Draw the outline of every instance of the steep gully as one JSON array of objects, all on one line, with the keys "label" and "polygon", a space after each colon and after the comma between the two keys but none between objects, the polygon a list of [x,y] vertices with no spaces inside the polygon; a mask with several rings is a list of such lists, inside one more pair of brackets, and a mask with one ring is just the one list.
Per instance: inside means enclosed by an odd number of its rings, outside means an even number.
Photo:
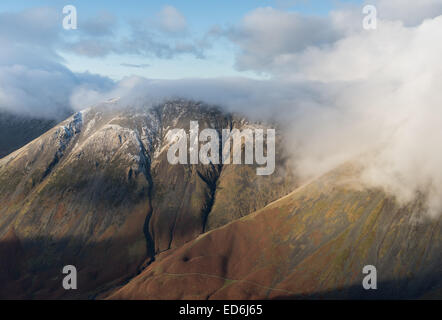
[{"label": "steep gully", "polygon": [[[138,132],[136,132],[136,136],[140,149],[140,159],[138,171],[143,174],[148,183],[147,198],[149,208],[147,212],[143,227],[143,231],[146,243],[146,258],[137,269],[136,274],[130,275],[112,288],[124,285],[155,261],[155,256],[160,253],[170,249],[173,238],[173,231],[170,237],[170,243],[167,249],[157,252],[155,250],[155,241],[154,228],[151,228],[151,220],[153,212],[153,200],[155,187],[152,176],[152,163],[151,154],[154,154],[153,150],[147,150]],[[196,170],[197,176],[205,183],[208,189],[206,204],[202,209],[202,220],[201,233],[206,232],[206,227],[208,219],[215,201],[218,180],[223,169],[223,165],[210,163],[210,167],[205,174],[201,172],[195,166],[191,169]],[[53,159],[46,169],[41,180],[44,180],[55,168],[62,160],[65,156],[67,147],[82,130],[82,113],[76,113],[73,120],[67,127],[60,127],[60,133],[62,142],[57,151]],[[96,298],[108,291],[113,289],[108,287],[91,296],[92,299]],[[128,175],[128,179],[133,178],[134,172],[130,169]],[[163,137],[162,130],[155,132],[161,137]],[[220,138],[220,148],[219,152],[222,153],[222,144]],[[229,120],[229,125],[233,128],[233,124]]]},{"label": "steep gully", "polygon": [[[147,192],[148,196],[149,209],[146,215],[143,227],[143,231],[146,243],[146,258],[137,269],[136,274],[130,275],[119,283],[111,287],[106,288],[92,296],[91,299],[99,298],[117,287],[125,285],[133,278],[139,274],[151,264],[155,261],[156,255],[161,253],[170,249],[173,238],[173,234],[171,234],[170,243],[168,249],[157,252],[155,250],[155,240],[154,230],[150,225],[153,212],[153,198],[155,186],[152,177],[152,161],[150,153],[147,151],[138,134],[137,137],[140,148],[140,165],[139,170],[145,177],[148,182],[148,188]],[[221,174],[223,168],[223,164],[215,164],[211,163],[208,176],[206,176],[199,171],[194,167],[198,176],[207,186],[209,191],[205,206],[202,210],[203,223],[202,224],[201,233],[206,232],[207,221],[215,201],[218,180]],[[222,152],[221,143],[220,144],[220,152]]]}]

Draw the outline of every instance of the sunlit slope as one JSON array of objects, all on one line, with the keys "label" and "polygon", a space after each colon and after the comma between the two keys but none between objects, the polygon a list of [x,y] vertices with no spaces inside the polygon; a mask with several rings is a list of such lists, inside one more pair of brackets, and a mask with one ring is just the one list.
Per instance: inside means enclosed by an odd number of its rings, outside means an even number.
[{"label": "sunlit slope", "polygon": [[[406,207],[401,207],[381,190],[366,189],[357,182],[358,168],[346,165],[298,189],[291,194],[257,212],[204,235],[176,250],[160,255],[154,263],[126,285],[109,295],[114,299],[196,299],[329,298],[401,298],[440,297],[442,258],[441,220],[426,220],[420,216],[421,210],[419,202]],[[365,265],[377,266],[378,290],[368,292],[362,288],[362,270]]]}]

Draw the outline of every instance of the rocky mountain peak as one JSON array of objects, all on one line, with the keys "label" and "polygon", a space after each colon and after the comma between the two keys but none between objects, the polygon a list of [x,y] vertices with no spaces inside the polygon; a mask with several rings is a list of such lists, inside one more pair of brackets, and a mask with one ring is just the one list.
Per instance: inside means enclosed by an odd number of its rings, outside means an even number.
[{"label": "rocky mountain peak", "polygon": [[[198,121],[200,128],[220,129],[249,125],[240,118],[225,112],[220,108],[202,103],[182,100],[172,100],[153,106],[122,106],[114,99],[76,113],[29,144],[0,160],[0,238],[7,233],[12,224],[15,228],[17,237],[23,245],[24,254],[19,275],[36,277],[35,286],[55,272],[68,260],[73,260],[90,275],[86,292],[91,295],[96,288],[112,279],[124,277],[152,261],[159,253],[178,247],[205,232],[248,214],[291,191],[296,183],[295,178],[287,173],[288,162],[280,160],[274,176],[266,177],[256,176],[254,165],[171,165],[167,159],[167,133],[174,128],[189,129],[189,121]],[[66,292],[49,289],[41,295],[50,296],[66,295]],[[100,276],[96,276],[97,271],[106,269],[106,265],[119,265]],[[19,286],[21,280],[14,281],[9,286]],[[33,270],[46,270],[35,274]]]}]

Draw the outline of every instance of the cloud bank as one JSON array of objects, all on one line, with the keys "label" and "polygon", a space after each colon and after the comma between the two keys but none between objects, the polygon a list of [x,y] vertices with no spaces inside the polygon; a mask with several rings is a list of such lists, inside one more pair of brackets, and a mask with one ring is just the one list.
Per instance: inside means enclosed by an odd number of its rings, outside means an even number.
[{"label": "cloud bank", "polygon": [[[79,108],[85,96],[97,100],[115,96],[130,97],[131,101],[158,101],[166,97],[184,97],[222,105],[230,110],[242,112],[252,117],[270,118],[281,122],[288,132],[288,146],[295,156],[297,170],[305,179],[322,174],[347,161],[359,160],[365,167],[362,176],[363,182],[372,187],[379,187],[394,195],[403,204],[412,201],[421,194],[425,194],[427,210],[430,216],[436,217],[442,210],[442,172],[439,168],[442,158],[439,144],[442,133],[442,91],[438,88],[442,75],[442,41],[442,16],[424,19],[417,25],[409,25],[395,19],[379,21],[377,31],[364,31],[355,17],[361,14],[355,11],[334,12],[318,23],[316,18],[307,18],[267,8],[250,13],[236,30],[226,30],[226,34],[242,48],[237,57],[237,66],[271,74],[271,80],[253,80],[241,78],[217,79],[190,79],[170,81],[135,78],[124,79],[117,88],[103,96],[96,92],[90,96],[84,92],[75,92],[71,102]],[[312,35],[317,27],[331,24],[329,30]],[[297,33],[299,23],[303,24],[302,32]],[[260,21],[272,22],[264,25]]]},{"label": "cloud bank", "polygon": [[5,111],[13,113],[59,120],[71,111],[70,97],[76,89],[83,87],[98,90],[109,90],[114,84],[109,78],[87,73],[75,73],[64,66],[63,60],[55,49],[61,40],[61,18],[53,8],[35,8],[16,13],[0,13],[0,42],[2,46],[0,53],[0,111]]},{"label": "cloud bank", "polygon": [[[442,41],[442,6],[440,0],[425,0],[421,2],[377,0],[379,18],[377,30],[362,30],[362,7],[346,6],[323,17],[314,17],[268,8],[259,8],[247,14],[239,25],[218,29],[217,36],[230,40],[237,47],[236,64],[237,69],[269,74],[269,80],[254,80],[243,78],[160,80],[128,77],[115,84],[104,78],[88,75],[73,74],[63,66],[53,47],[58,45],[57,34],[49,33],[37,41],[23,33],[23,42],[14,41],[9,53],[0,52],[0,108],[11,106],[25,110],[30,105],[45,113],[45,106],[62,104],[78,110],[113,97],[120,97],[123,104],[158,102],[165,98],[180,97],[221,105],[232,111],[239,111],[253,118],[257,117],[279,121],[288,134],[287,147],[294,153],[296,172],[306,179],[322,174],[347,161],[359,160],[364,166],[362,179],[368,186],[382,188],[394,195],[403,204],[412,201],[421,194],[425,194],[428,215],[436,218],[442,211],[442,171],[438,168],[442,162],[442,151],[439,146],[442,134],[442,92],[439,88],[442,77]],[[141,23],[133,27],[134,36],[123,43],[124,52],[150,53],[167,58],[181,52],[205,53],[192,46],[157,43]],[[85,42],[82,54],[103,55],[117,51],[105,35],[110,33],[101,30],[99,38],[81,39],[85,41],[98,40],[96,48]],[[163,32],[181,32],[188,26],[185,20],[175,19],[173,24],[165,23]],[[39,53],[31,57],[21,56],[22,46],[28,46]],[[161,13],[166,16],[177,16],[177,12],[166,10]],[[10,36],[0,32],[1,38],[11,42]],[[45,45],[34,44],[34,40]],[[30,18],[38,20],[38,15]]]},{"label": "cloud bank", "polygon": [[[94,58],[106,56],[110,54],[130,54],[142,56],[153,56],[169,59],[181,54],[191,54],[198,57],[203,57],[203,51],[200,45],[196,45],[190,40],[182,40],[187,26],[185,18],[174,7],[166,6],[159,14],[156,21],[132,21],[129,29],[130,35],[126,37],[116,37],[116,29],[119,22],[116,16],[106,11],[101,11],[95,16],[83,19],[80,14],[78,32],[73,33],[62,29],[62,11],[48,7],[27,9],[19,12],[0,12],[0,42],[2,46],[0,53],[0,111],[60,120],[68,114],[73,107],[70,102],[74,92],[87,91],[106,92],[115,87],[116,83],[105,76],[93,75],[89,73],[76,73],[67,68],[60,53],[67,52],[74,55]],[[181,35],[169,41],[163,40],[163,33]],[[133,68],[148,68],[148,64],[128,64],[121,65]]]}]

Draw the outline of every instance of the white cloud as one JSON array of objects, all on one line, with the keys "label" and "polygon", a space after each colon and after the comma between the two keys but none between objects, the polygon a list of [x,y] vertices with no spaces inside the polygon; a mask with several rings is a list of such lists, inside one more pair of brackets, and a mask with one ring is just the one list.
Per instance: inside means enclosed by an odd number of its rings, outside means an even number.
[{"label": "white cloud", "polygon": [[10,12],[0,12],[0,39],[3,41],[13,41],[16,43],[35,44],[42,45],[52,45],[57,40],[58,34],[58,23],[61,21],[55,9],[51,8],[43,7],[41,8],[28,9],[20,12],[8,13]]},{"label": "white cloud", "polygon": [[187,30],[187,23],[186,18],[174,7],[169,5],[164,7],[158,15],[159,25],[163,31],[173,33],[181,33]]},{"label": "white cloud", "polygon": [[[442,211],[442,173],[439,165],[442,161],[442,152],[439,147],[442,130],[442,93],[438,87],[442,77],[442,67],[440,60],[442,53],[442,15],[410,27],[399,21],[380,20],[376,31],[369,31],[353,29],[332,44],[308,46],[302,50],[287,52],[285,45],[278,45],[279,50],[268,55],[274,59],[269,63],[259,52],[255,56],[256,71],[261,71],[260,66],[267,66],[266,70],[287,84],[294,80],[311,87],[318,97],[317,104],[307,104],[304,100],[296,98],[292,101],[292,112],[283,113],[283,118],[292,122],[290,144],[297,156],[298,171],[306,175],[316,175],[327,171],[345,161],[359,158],[365,161],[364,181],[371,186],[381,187],[391,192],[404,202],[411,201],[419,193],[426,194],[429,214],[435,215]],[[276,41],[296,41],[284,35],[275,33]],[[266,39],[267,33],[263,32],[261,38],[258,33],[255,39]],[[241,53],[237,61],[244,59]]]},{"label": "white cloud", "polygon": [[79,16],[79,26],[78,30],[88,35],[96,37],[110,36],[114,36],[115,34],[114,30],[118,23],[116,16],[111,13],[107,11],[101,11],[95,16],[91,18],[87,19],[83,21],[82,19],[82,15]]},{"label": "white cloud", "polygon": [[[383,188],[405,203],[421,193],[426,195],[428,211],[434,217],[442,211],[442,172],[439,167],[442,162],[442,151],[439,146],[442,133],[442,92],[439,87],[442,79],[442,67],[440,60],[442,51],[442,16],[425,20],[417,26],[409,27],[398,21],[379,20],[377,31],[367,31],[353,27],[343,33],[333,42],[328,43],[319,36],[317,41],[304,41],[303,36],[288,37],[293,33],[291,21],[284,21],[277,26],[265,27],[250,19],[245,25],[250,33],[250,26],[254,26],[252,35],[242,38],[246,42],[240,45],[256,58],[248,66],[273,73],[273,79],[260,81],[245,79],[193,79],[170,81],[159,81],[136,78],[128,78],[121,82],[117,89],[102,96],[96,92],[93,98],[97,100],[114,96],[130,97],[131,102],[150,100],[153,104],[166,97],[186,97],[224,105],[230,110],[241,111],[253,117],[258,116],[280,120],[290,136],[287,145],[295,155],[295,162],[298,172],[306,178],[324,173],[347,161],[358,159],[366,166],[361,180],[369,186]],[[336,17],[355,16],[360,13],[346,13],[342,15],[335,12],[331,20],[339,31],[344,22]],[[274,10],[264,10],[271,18],[258,21],[278,21]],[[83,101],[78,91],[74,96],[77,103]],[[293,39],[298,39],[301,44],[292,44]],[[289,19],[299,19],[290,15]]]},{"label": "white cloud", "polygon": [[[0,109],[8,112],[33,116],[60,119],[60,117],[64,117],[71,108],[70,97],[73,91],[81,87],[87,87],[90,89],[104,90],[110,88],[113,84],[109,79],[95,75],[74,73],[60,64],[48,62],[41,59],[38,66],[23,61],[5,64],[5,61],[0,61],[0,97]],[[33,63],[37,62],[34,57]]]},{"label": "white cloud", "polygon": [[55,50],[61,41],[61,32],[62,32],[60,15],[52,8],[37,8],[15,13],[0,13],[0,39],[2,46],[0,53],[0,111],[4,111],[40,117],[57,118],[64,117],[71,108],[70,101],[70,96],[76,88],[85,86],[102,90],[109,89],[114,83],[106,78],[86,73],[82,74],[74,73],[63,65],[63,60]]},{"label": "white cloud", "polygon": [[338,30],[329,18],[316,17],[312,16],[304,16],[297,13],[290,13],[274,9],[270,7],[258,8],[245,16],[240,26],[232,29],[227,32],[227,36],[238,45],[241,50],[241,54],[237,58],[237,67],[241,70],[248,70],[265,71],[275,68],[287,59],[287,57],[303,50],[311,46],[320,46],[332,43],[340,37],[340,30]]},{"label": "white cloud", "polygon": [[[131,29],[132,37],[121,39],[115,39],[114,34],[117,18],[108,12],[102,12],[90,19],[82,20],[80,15],[78,32],[72,33],[64,30],[61,23],[62,15],[53,8],[31,8],[20,12],[0,12],[0,41],[2,45],[0,52],[0,110],[43,117],[60,119],[72,108],[71,101],[71,94],[84,90],[101,92],[110,89],[115,84],[110,79],[95,75],[74,73],[65,66],[59,51],[67,51],[71,53],[91,57],[101,57],[113,53],[117,54],[130,53],[142,56],[154,56],[169,58],[179,54],[188,53],[200,57],[204,56],[202,51],[190,42],[177,41],[169,42],[159,38],[141,25],[133,24]],[[173,8],[166,7],[163,11],[164,25],[170,31],[178,31],[179,27],[184,27],[183,20]],[[126,67],[135,68],[135,64],[127,64]],[[137,67],[146,67],[145,64]]]},{"label": "white cloud", "polygon": [[[383,187],[404,202],[412,200],[418,192],[426,194],[429,212],[434,215],[442,210],[442,172],[439,167],[442,162],[442,152],[439,146],[442,133],[442,92],[439,87],[442,79],[442,41],[442,16],[438,15],[440,2],[424,0],[422,10],[413,2],[408,3],[414,10],[405,8],[397,2],[391,9],[386,0],[378,0],[380,18],[377,30],[370,31],[362,30],[362,8],[337,10],[326,17],[312,17],[266,8],[256,9],[245,17],[241,24],[224,32],[238,47],[237,68],[269,73],[273,77],[269,80],[252,80],[243,78],[166,80],[151,80],[134,77],[125,78],[115,87],[109,79],[88,75],[74,74],[64,67],[56,51],[60,44],[59,35],[44,17],[51,17],[50,12],[4,14],[0,15],[0,26],[5,21],[16,22],[17,29],[0,29],[0,38],[5,45],[0,52],[0,109],[50,114],[63,104],[81,109],[97,102],[118,96],[126,103],[154,103],[170,97],[183,97],[223,105],[230,110],[243,112],[252,117],[274,118],[282,123],[289,133],[288,146],[294,153],[298,172],[307,177],[323,173],[346,161],[359,158],[366,165],[362,180],[370,186]],[[145,30],[143,25],[134,25],[131,37],[122,42],[110,42],[105,38],[80,38],[84,41],[95,41],[96,47],[84,42],[84,54],[130,53],[168,58],[181,53],[203,54],[192,43],[164,42]],[[168,32],[176,32],[185,29],[187,24],[182,21],[175,25],[168,24]],[[34,28],[29,37],[26,27]],[[28,25],[21,20],[31,21]],[[41,21],[42,29],[37,29]]]},{"label": "white cloud", "polygon": [[208,45],[203,39],[195,39],[189,36],[186,19],[175,7],[169,6],[165,6],[157,15],[156,19],[152,18],[130,21],[127,28],[128,34],[120,35],[114,30],[118,20],[108,12],[101,12],[98,16],[79,24],[80,37],[69,39],[60,45],[63,50],[76,54],[92,58],[103,57],[112,54],[130,54],[145,57],[155,57],[163,59],[171,59],[177,56],[186,54],[191,55],[197,58],[204,58],[204,51]]},{"label": "white cloud", "polygon": [[432,19],[442,14],[442,0],[418,0],[420,1],[412,0],[377,0],[373,1],[366,1],[367,3],[374,4],[377,8],[380,18],[386,20],[399,20],[407,26],[415,26],[421,23],[426,19]]}]

